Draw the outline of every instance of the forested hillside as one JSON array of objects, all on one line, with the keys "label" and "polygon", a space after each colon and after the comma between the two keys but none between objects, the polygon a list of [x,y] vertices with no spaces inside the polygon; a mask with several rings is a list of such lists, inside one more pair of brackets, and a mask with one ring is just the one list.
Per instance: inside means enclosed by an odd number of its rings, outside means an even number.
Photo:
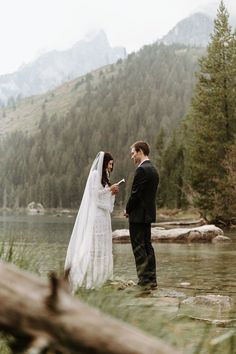
[{"label": "forested hillside", "polygon": [[[121,187],[119,202],[123,203],[130,184],[134,167],[129,157],[129,146],[135,141],[141,139],[147,140],[151,145],[152,153],[150,157],[158,163],[156,143],[159,134],[162,130],[165,142],[177,126],[189,107],[195,81],[194,73],[197,69],[199,56],[203,54],[203,49],[183,47],[177,45],[169,46],[155,44],[150,46],[146,46],[136,54],[130,54],[126,60],[121,60],[96,74],[89,74],[81,80],[75,81],[71,90],[74,96],[77,89],[79,97],[71,99],[71,108],[61,112],[59,108],[63,101],[63,94],[59,102],[48,110],[47,103],[41,108],[40,119],[34,120],[34,111],[32,106],[32,119],[36,125],[34,130],[26,132],[25,122],[21,127],[21,117],[18,117],[17,129],[1,139],[0,161],[1,165],[0,176],[0,205],[7,207],[26,206],[30,201],[40,202],[46,207],[78,207],[90,165],[99,150],[110,151],[115,158],[115,166],[112,178],[112,182],[123,177],[127,179],[126,187]],[[16,118],[18,107],[23,102],[18,102],[13,108]],[[50,94],[53,100],[53,90]],[[37,95],[33,100],[37,100]]]}]

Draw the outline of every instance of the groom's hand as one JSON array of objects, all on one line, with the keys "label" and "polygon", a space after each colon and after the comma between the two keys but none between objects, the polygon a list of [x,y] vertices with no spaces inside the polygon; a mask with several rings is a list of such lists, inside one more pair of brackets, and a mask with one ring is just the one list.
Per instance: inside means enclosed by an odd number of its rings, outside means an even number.
[{"label": "groom's hand", "polygon": [[116,195],[119,191],[119,186],[117,184],[113,184],[110,188],[111,191],[113,195]]}]

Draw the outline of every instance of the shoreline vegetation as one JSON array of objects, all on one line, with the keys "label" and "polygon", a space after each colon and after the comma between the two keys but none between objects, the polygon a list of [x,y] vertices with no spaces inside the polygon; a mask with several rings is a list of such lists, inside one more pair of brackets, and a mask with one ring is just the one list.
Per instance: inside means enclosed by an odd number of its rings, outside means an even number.
[{"label": "shoreline vegetation", "polygon": [[[190,208],[188,209],[179,209],[157,208],[157,223],[159,220],[178,221],[188,221],[193,222],[200,219],[201,216],[197,209]],[[79,207],[77,209],[61,208],[43,208],[41,211],[36,209],[32,212],[27,207],[11,208],[5,207],[0,208],[0,213],[10,214],[15,215],[26,215],[24,214],[33,215],[51,215],[60,216],[64,215],[73,216],[78,213]],[[124,219],[123,210],[122,208],[115,208],[112,214],[112,218],[117,218]]]},{"label": "shoreline vegetation", "polygon": [[[152,223],[152,227],[157,226],[181,226],[179,225],[188,226],[194,226],[209,225],[213,224],[221,228],[228,229],[234,229],[236,226],[236,222],[226,223],[224,221],[216,220],[206,220],[202,215],[198,209],[192,207],[184,209],[172,208],[156,208],[156,222]],[[45,208],[43,207],[39,209],[34,208],[30,209],[26,207],[11,208],[7,207],[0,207],[0,216],[13,215],[17,216],[24,215],[45,215],[49,216],[75,218],[78,212],[79,206],[77,209],[67,208]],[[112,213],[112,219],[123,221],[128,220],[123,216],[124,209],[120,207],[115,207]]]},{"label": "shoreline vegetation", "polygon": [[[204,218],[198,209],[192,207],[192,208],[181,209],[175,208],[156,208],[156,223],[153,223],[152,226],[173,225],[173,226],[184,225],[196,225],[213,224],[219,227],[227,229],[236,228],[234,223],[227,224],[223,222],[219,222],[209,221]],[[75,209],[69,208],[45,208],[35,209],[37,208],[30,209],[26,207],[11,208],[7,207],[2,207],[0,210],[0,215],[14,215],[18,216],[23,215],[45,215],[59,217],[66,216],[69,218],[73,218],[77,215],[79,208]],[[123,214],[124,213],[124,209],[120,207],[115,207],[112,213],[112,219],[121,220],[125,221],[126,219]]]}]

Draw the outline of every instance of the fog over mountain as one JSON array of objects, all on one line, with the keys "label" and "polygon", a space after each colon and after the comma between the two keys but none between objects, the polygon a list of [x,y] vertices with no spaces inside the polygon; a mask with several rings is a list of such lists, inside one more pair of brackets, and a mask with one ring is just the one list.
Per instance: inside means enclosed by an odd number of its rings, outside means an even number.
[{"label": "fog over mountain", "polygon": [[213,21],[211,17],[205,14],[199,12],[192,15],[186,18],[181,21],[170,31],[160,41],[168,45],[175,43],[183,44],[193,46],[202,46],[204,47],[208,45],[210,33],[211,33],[213,29]]},{"label": "fog over mountain", "polygon": [[19,68],[19,70],[13,73],[0,76],[0,100],[6,102],[9,97],[28,96],[43,93],[58,86],[66,81],[76,78],[98,68],[115,62],[120,58],[126,58],[126,49],[122,47],[111,48],[106,35],[104,31],[100,30],[87,35],[84,39],[79,41],[70,49],[63,51],[51,51],[44,54],[34,61]]},{"label": "fog over mountain", "polygon": [[[217,3],[210,3],[200,8],[198,12],[194,13],[180,21],[164,36],[157,42],[161,42],[167,45],[174,44],[181,44],[193,46],[199,46],[206,47],[208,43],[210,38],[210,34],[213,30],[214,23],[214,19],[218,8]],[[230,15],[229,20],[230,24],[234,27],[236,27],[236,13],[234,12],[228,14]]]},{"label": "fog over mountain", "polygon": [[[46,53],[29,63],[20,67],[16,72],[4,75],[0,75],[0,102],[6,103],[9,98],[18,96],[25,97],[46,92],[57,87],[65,82],[78,77],[98,68],[115,62],[120,58],[126,58],[126,51],[124,47],[111,47],[104,31],[101,30],[91,33],[76,43],[69,49],[61,51],[55,50]],[[213,21],[216,15],[218,3],[210,3],[200,7],[199,6],[196,12],[178,22],[169,32],[158,41],[167,45],[176,44],[182,44],[192,46],[199,46],[206,47],[209,41],[209,36],[213,29]],[[232,26],[236,27],[236,11],[233,7],[229,18]]]}]

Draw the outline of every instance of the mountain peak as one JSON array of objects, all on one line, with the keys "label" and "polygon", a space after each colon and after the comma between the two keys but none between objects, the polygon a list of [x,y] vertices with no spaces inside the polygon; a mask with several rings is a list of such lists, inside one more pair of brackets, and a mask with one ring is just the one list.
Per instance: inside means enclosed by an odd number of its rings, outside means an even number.
[{"label": "mountain peak", "polygon": [[15,73],[0,76],[0,98],[4,103],[10,97],[17,97],[19,94],[23,97],[29,96],[46,92],[60,85],[66,81],[76,78],[98,68],[115,62],[121,58],[125,58],[126,54],[125,48],[112,48],[109,43],[106,34],[103,30],[99,29],[88,33],[84,38],[80,40],[70,49],[61,51],[53,50],[45,53],[33,61],[20,68]]},{"label": "mountain peak", "polygon": [[95,29],[87,33],[83,39],[81,40],[90,42],[96,40],[98,38],[102,38],[107,39],[107,37],[105,31],[102,29]]},{"label": "mountain peak", "polygon": [[73,48],[83,47],[87,45],[91,46],[95,45],[96,47],[100,46],[104,48],[111,48],[111,47],[106,34],[103,29],[97,29],[99,30],[94,30],[89,32],[81,39],[74,44]]},{"label": "mountain peak", "polygon": [[175,27],[164,36],[160,41],[168,45],[175,43],[194,46],[202,46],[204,47],[208,45],[210,33],[211,33],[213,29],[213,20],[206,14],[202,12],[197,12],[193,14],[177,23]]}]

